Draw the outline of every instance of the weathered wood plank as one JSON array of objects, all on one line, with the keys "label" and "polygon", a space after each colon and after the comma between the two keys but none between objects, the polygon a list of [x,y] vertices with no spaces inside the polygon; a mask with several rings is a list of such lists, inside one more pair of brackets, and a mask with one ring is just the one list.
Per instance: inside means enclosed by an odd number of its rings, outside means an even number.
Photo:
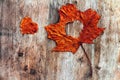
[{"label": "weathered wood plank", "polygon": [[[66,0],[0,0],[0,55],[0,80],[119,80],[120,78],[120,68],[119,70],[120,62],[120,16],[120,5],[119,7],[120,0]],[[83,45],[85,48],[90,58],[91,58],[93,70],[93,76],[91,79],[90,72],[90,68],[87,61],[85,56],[81,48],[79,48],[75,55],[69,52],[51,52],[52,48],[55,47],[55,42],[51,40],[47,39],[47,34],[44,28],[47,24],[54,23],[58,22],[59,18],[58,10],[61,6],[66,4],[67,3],[72,3],[76,5],[80,10],[84,11],[89,8],[91,8],[95,10],[101,15],[101,19],[98,25],[106,28],[104,34],[96,39],[94,44],[85,44]],[[26,16],[32,17],[33,21],[34,21],[38,23],[39,27],[39,29],[37,33],[33,35],[21,35],[19,27],[21,19]],[[73,35],[71,36],[77,37],[82,26],[81,22],[76,21],[72,23],[67,25],[66,26],[66,30],[68,35]]]}]

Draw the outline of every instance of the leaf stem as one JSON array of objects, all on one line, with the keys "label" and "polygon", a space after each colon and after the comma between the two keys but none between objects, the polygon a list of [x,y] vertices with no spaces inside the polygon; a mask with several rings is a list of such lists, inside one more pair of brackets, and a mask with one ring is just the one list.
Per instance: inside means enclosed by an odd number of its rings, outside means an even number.
[{"label": "leaf stem", "polygon": [[89,57],[88,56],[88,55],[83,46],[82,43],[80,44],[83,51],[89,63],[91,75],[92,77],[93,70],[92,69],[92,65]]}]

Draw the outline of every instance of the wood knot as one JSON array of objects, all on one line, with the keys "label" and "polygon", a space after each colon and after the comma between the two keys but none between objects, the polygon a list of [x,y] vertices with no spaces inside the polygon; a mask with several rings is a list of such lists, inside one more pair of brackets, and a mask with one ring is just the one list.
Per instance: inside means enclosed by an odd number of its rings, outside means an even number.
[{"label": "wood knot", "polygon": [[31,75],[35,75],[36,74],[36,70],[34,69],[30,69],[30,73]]},{"label": "wood knot", "polygon": [[96,66],[94,67],[98,70],[102,69],[100,68],[102,67]]},{"label": "wood knot", "polygon": [[22,57],[23,55],[22,51],[21,53],[20,51],[18,54],[18,57]]},{"label": "wood knot", "polygon": [[28,69],[28,65],[25,65],[24,67],[24,71],[27,71]]},{"label": "wood knot", "polygon": [[75,4],[77,4],[77,1],[72,2]]},{"label": "wood knot", "polygon": [[78,57],[78,61],[82,62],[80,63],[84,62],[83,57],[80,57],[79,59]]}]

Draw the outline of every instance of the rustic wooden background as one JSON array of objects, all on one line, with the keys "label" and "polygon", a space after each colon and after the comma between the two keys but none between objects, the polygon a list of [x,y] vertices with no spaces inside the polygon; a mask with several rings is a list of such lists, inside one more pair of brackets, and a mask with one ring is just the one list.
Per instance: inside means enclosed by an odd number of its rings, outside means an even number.
[{"label": "rustic wooden background", "polygon": [[[120,80],[120,7],[119,2],[120,4],[120,0],[0,0],[0,80]],[[91,8],[97,11],[101,16],[101,18],[98,25],[101,27],[105,27],[106,28],[103,35],[98,37],[94,42],[94,44],[84,44],[84,46],[91,59],[93,70],[93,77],[91,77],[90,69],[88,65],[88,63],[84,54],[81,48],[79,48],[75,55],[69,52],[51,52],[52,49],[55,45],[54,41],[47,39],[47,34],[44,28],[44,26],[45,26],[51,23],[56,23],[59,18],[58,9],[63,5],[67,3],[72,3],[76,5],[80,10],[84,11],[89,8]],[[36,34],[32,35],[23,35],[20,33],[20,29],[19,27],[21,19],[26,16],[30,16],[33,20],[33,21],[37,22],[39,26],[39,30]],[[80,28],[82,25],[80,22],[76,21],[74,23],[68,24],[66,29],[68,34],[74,36],[78,36]]]}]

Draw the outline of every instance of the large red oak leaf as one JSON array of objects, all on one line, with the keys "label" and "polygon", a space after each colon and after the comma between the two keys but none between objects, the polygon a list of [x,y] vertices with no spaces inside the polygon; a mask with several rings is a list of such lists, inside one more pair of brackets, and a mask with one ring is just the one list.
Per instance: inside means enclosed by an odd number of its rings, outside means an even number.
[{"label": "large red oak leaf", "polygon": [[[101,28],[97,27],[97,24],[100,18],[99,14],[97,14],[97,12],[91,9],[86,10],[85,12],[81,12],[80,10],[77,10],[76,6],[72,4],[65,4],[67,5],[63,5],[60,9],[59,11],[60,17],[60,18],[59,22],[55,24],[51,24],[45,27],[46,30],[48,34],[48,38],[53,40],[55,41],[57,46],[52,50],[55,51],[68,51],[74,53],[76,52],[79,47],[82,43],[93,43],[93,40],[97,38],[97,37],[103,33],[104,29],[105,28]],[[78,20],[83,23],[83,27],[84,26],[82,31],[81,32],[79,37],[77,38],[73,38],[75,37],[69,36],[67,35],[65,30],[65,26],[67,23],[75,21],[76,20]]]},{"label": "large red oak leaf", "polygon": [[24,17],[21,22],[20,26],[20,30],[22,34],[33,34],[37,32],[38,31],[38,27],[37,23],[33,22],[31,18],[29,17]]}]

